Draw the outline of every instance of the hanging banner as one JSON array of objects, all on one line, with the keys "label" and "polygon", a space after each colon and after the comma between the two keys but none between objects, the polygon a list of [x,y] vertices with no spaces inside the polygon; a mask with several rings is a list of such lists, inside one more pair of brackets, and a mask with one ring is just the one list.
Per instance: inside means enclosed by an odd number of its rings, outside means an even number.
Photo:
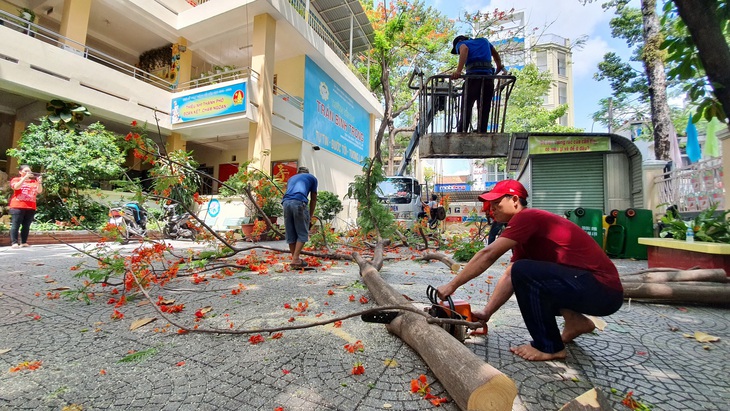
[{"label": "hanging banner", "polygon": [[599,152],[611,150],[610,137],[599,137],[577,136],[573,137],[555,136],[528,136],[529,155],[574,153],[587,152]]},{"label": "hanging banner", "polygon": [[246,98],[246,80],[237,84],[233,84],[218,88],[175,98],[172,99],[171,116],[171,120],[172,124],[194,121],[206,118],[215,117],[238,113],[245,113],[247,105]]},{"label": "hanging banner", "polygon": [[354,163],[360,164],[369,155],[370,137],[370,118],[368,112],[364,109],[353,99],[328,75],[307,56],[305,66],[304,116],[303,133],[303,139]]}]

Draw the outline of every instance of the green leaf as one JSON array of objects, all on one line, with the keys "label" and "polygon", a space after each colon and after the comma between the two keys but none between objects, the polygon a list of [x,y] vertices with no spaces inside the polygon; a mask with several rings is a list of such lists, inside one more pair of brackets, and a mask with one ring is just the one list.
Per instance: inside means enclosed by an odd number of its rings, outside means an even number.
[{"label": "green leaf", "polygon": [[140,362],[148,358],[157,354],[159,350],[154,347],[145,350],[136,352],[127,355],[118,361],[118,363]]}]

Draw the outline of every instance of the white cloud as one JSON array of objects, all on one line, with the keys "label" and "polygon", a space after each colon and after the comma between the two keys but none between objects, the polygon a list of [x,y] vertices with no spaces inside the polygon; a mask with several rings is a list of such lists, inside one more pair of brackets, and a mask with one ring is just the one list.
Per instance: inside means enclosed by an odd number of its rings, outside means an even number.
[{"label": "white cloud", "polygon": [[604,39],[599,37],[597,38],[589,38],[586,42],[583,48],[573,51],[572,57],[573,61],[573,68],[572,66],[573,75],[576,80],[584,78],[591,78],[594,73],[597,72],[597,64],[602,60],[605,53],[613,50]]}]

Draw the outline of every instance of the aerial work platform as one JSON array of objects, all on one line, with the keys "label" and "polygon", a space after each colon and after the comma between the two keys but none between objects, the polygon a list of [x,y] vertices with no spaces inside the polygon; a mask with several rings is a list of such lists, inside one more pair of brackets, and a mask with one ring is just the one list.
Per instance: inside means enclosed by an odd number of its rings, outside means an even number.
[{"label": "aerial work platform", "polygon": [[[404,154],[404,159],[396,175],[403,175],[417,146],[420,158],[473,158],[508,157],[510,145],[510,134],[503,133],[507,106],[511,92],[515,85],[516,77],[511,75],[468,75],[458,79],[452,79],[450,75],[444,74],[432,76],[424,81],[424,75],[420,70],[416,70],[411,77],[409,87],[419,92],[419,121]],[[471,84],[478,84],[479,91],[478,100],[489,99],[490,105],[481,106],[475,103],[473,109],[465,104],[465,92]],[[488,97],[490,87],[483,87],[488,82],[494,85],[492,99]],[[474,128],[483,123],[486,116],[486,125],[481,131]],[[417,76],[420,85],[412,84]],[[470,116],[474,121],[466,121]]]}]

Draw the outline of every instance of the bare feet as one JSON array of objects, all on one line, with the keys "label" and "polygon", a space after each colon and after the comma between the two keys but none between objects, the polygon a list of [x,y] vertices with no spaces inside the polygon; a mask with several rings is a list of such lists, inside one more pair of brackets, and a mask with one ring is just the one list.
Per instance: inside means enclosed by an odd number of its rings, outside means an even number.
[{"label": "bare feet", "polygon": [[580,335],[591,332],[596,328],[594,322],[584,315],[570,310],[564,310],[560,312],[563,314],[565,321],[565,326],[561,336],[563,343],[567,343],[571,342]]},{"label": "bare feet", "polygon": [[533,361],[546,361],[566,358],[566,350],[564,349],[558,352],[554,353],[545,353],[534,348],[531,344],[527,344],[516,347],[511,347],[510,351],[526,360]]}]

